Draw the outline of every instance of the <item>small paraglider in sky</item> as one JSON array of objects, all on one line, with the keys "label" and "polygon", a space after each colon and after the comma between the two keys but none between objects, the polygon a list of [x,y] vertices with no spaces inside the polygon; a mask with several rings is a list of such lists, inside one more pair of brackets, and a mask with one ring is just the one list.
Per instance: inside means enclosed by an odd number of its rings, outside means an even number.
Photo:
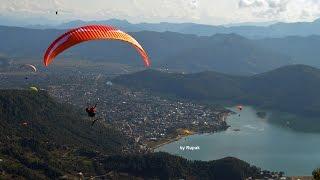
[{"label": "small paraglider in sky", "polygon": [[21,65],[20,68],[24,69],[31,70],[34,72],[37,72],[37,69],[34,65],[30,64],[23,64],[25,65]]},{"label": "small paraglider in sky", "polygon": [[[242,111],[243,108],[242,105],[238,105],[237,107],[238,111]],[[240,117],[240,112],[238,116]]]},{"label": "small paraglider in sky", "polygon": [[38,89],[36,87],[32,86],[31,88],[30,86],[30,90],[36,92],[38,92]]},{"label": "small paraglider in sky", "polygon": [[58,15],[58,11],[55,11],[55,14]]},{"label": "small paraglider in sky", "polygon": [[[24,64],[20,66],[20,69],[24,71],[26,71],[27,75],[31,75],[32,74],[37,72],[37,69],[34,65],[30,64]],[[25,78],[26,80],[30,78],[27,76]]]},{"label": "small paraglider in sky", "polygon": [[114,84],[110,81],[106,81],[108,82],[106,83],[108,86],[112,86]]}]

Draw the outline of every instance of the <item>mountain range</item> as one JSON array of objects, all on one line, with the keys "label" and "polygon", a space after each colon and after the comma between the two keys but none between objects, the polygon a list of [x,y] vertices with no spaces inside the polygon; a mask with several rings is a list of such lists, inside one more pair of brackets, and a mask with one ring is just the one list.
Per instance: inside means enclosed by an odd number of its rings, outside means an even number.
[{"label": "mountain range", "polygon": [[209,36],[220,33],[227,34],[234,33],[249,38],[270,38],[292,36],[299,36],[320,35],[319,29],[320,27],[320,20],[318,19],[312,22],[307,22],[285,23],[280,22],[272,24],[268,26],[256,26],[249,24],[242,24],[230,26],[224,26],[220,25],[218,26],[201,24],[191,23],[169,23],[165,22],[157,23],[142,23],[134,24],[124,20],[112,19],[107,20],[97,21],[87,21],[77,20],[64,23],[57,25],[31,25],[26,27],[30,28],[43,29],[67,29],[72,28],[83,25],[90,24],[106,24],[115,26],[128,32],[149,31],[163,32],[168,31],[186,34],[193,34],[203,36]]},{"label": "mountain range", "polygon": [[[306,64],[320,67],[320,63],[316,58],[320,56],[320,52],[316,49],[320,44],[320,36],[278,38],[255,40],[251,40],[235,34],[219,34],[209,37],[202,37],[171,32],[159,32],[143,31],[139,32],[131,33],[144,47],[148,53],[152,62],[152,67],[157,68],[168,68],[173,71],[197,72],[207,70],[211,70],[226,73],[247,75],[260,73],[293,63],[302,64]],[[13,58],[16,62],[27,59],[39,59],[40,64],[44,51],[54,39],[65,31],[56,29],[45,30],[0,26],[0,54],[6,55],[12,62]],[[140,58],[133,48],[124,43],[113,41],[109,42],[99,41],[94,41],[81,44],[74,47],[58,56],[57,60],[62,58],[75,59],[85,59],[93,61],[108,62],[113,62],[137,66],[141,66]]]},{"label": "mountain range", "polygon": [[[152,62],[152,67],[156,68],[169,69],[170,71],[187,72],[199,72],[208,70],[231,74],[251,75],[268,71],[285,65],[296,64],[303,64],[320,67],[320,62],[318,59],[320,52],[318,48],[320,45],[320,36],[314,35],[305,37],[297,36],[292,36],[281,38],[269,38],[254,40],[235,34],[218,34],[208,37],[170,32],[163,32],[142,31],[131,33],[143,46],[148,53]],[[64,30],[50,29],[33,29],[14,27],[0,26],[0,54],[5,55],[10,59],[15,59],[15,63],[20,59],[39,59],[39,64],[46,49],[55,38],[64,32]],[[121,42],[111,41],[107,42],[103,41],[94,41],[81,44],[74,47],[61,54],[57,59],[63,58],[72,59],[83,59],[102,62],[104,61],[137,66],[141,66],[140,58],[133,48],[126,44]]]}]

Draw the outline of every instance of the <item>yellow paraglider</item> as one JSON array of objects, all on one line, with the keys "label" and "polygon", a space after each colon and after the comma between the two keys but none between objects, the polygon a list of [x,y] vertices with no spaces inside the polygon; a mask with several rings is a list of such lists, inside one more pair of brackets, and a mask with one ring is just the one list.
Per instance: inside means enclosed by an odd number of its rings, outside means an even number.
[{"label": "yellow paraglider", "polygon": [[36,92],[38,92],[38,88],[37,88],[33,86],[29,88],[31,89],[29,90]]}]

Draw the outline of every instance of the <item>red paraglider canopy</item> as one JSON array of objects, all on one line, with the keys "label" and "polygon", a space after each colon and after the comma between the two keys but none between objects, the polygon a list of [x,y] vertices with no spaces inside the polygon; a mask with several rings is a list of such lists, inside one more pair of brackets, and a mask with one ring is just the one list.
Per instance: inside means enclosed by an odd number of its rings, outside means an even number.
[{"label": "red paraglider canopy", "polygon": [[54,41],[52,43],[46,51],[44,57],[44,65],[47,66],[53,61],[55,57],[67,49],[75,45],[86,41],[95,40],[118,40],[126,42],[132,45],[138,52],[141,56],[144,62],[145,66],[150,66],[150,61],[147,54],[140,44],[131,36],[124,32],[118,29],[111,26],[101,25],[89,25],[80,27],[70,30],[59,37]]}]

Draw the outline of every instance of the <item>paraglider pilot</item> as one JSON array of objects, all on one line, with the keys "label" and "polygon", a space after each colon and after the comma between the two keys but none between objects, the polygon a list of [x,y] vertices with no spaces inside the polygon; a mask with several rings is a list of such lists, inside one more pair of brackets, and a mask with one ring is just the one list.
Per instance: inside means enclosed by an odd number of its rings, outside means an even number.
[{"label": "paraglider pilot", "polygon": [[89,117],[95,117],[96,113],[96,108],[97,104],[95,104],[95,105],[91,107],[87,107],[86,110],[87,113]]},{"label": "paraglider pilot", "polygon": [[[87,113],[89,117],[93,118],[94,116],[95,118],[96,112],[96,108],[97,104],[95,104],[95,105],[91,107],[87,107],[86,110]],[[94,119],[96,120],[93,120],[91,126],[93,126],[98,119]]]}]

